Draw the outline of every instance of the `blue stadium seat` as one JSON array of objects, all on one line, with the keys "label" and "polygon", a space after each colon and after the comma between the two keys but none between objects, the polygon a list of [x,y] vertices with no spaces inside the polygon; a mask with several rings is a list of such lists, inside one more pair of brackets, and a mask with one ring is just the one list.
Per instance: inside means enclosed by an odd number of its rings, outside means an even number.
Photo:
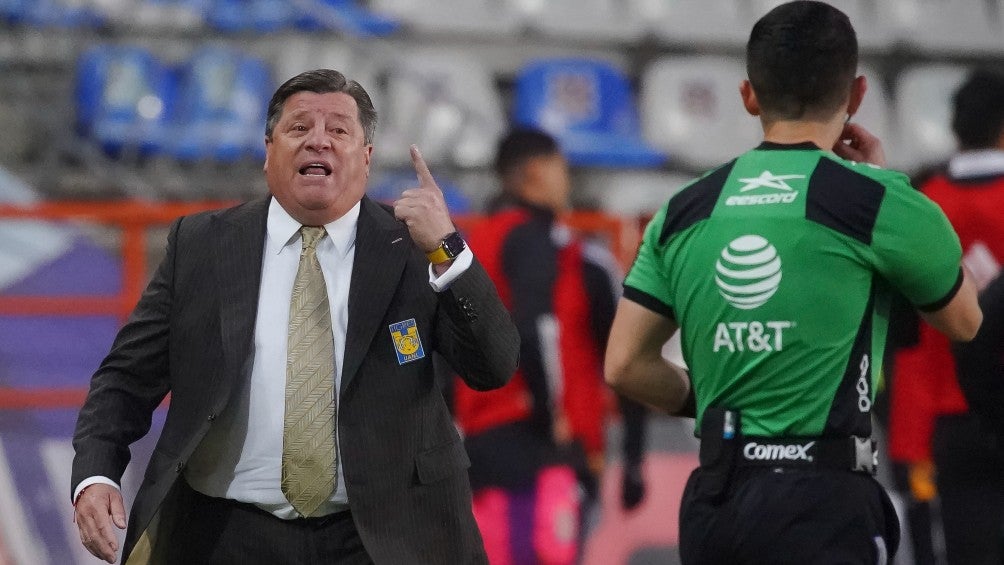
[{"label": "blue stadium seat", "polygon": [[42,28],[74,28],[99,27],[105,23],[101,14],[85,3],[62,0],[0,0],[0,17],[9,23],[25,25]]},{"label": "blue stadium seat", "polygon": [[368,5],[371,10],[397,18],[407,27],[420,36],[424,34],[461,34],[479,37],[510,37],[518,31],[522,25],[522,10],[516,6],[518,0],[437,0],[433,2],[426,0],[369,0]]},{"label": "blue stadium seat", "polygon": [[377,37],[391,35],[400,29],[400,22],[394,18],[368,10],[355,0],[290,0],[301,14],[295,21],[298,28],[307,31],[333,30],[359,37]]},{"label": "blue stadium seat", "polygon": [[[407,170],[398,172],[389,172],[382,174],[371,182],[367,190],[367,195],[371,198],[380,202],[391,204],[397,199],[404,190],[418,186],[418,181],[414,170]],[[470,199],[458,186],[449,180],[436,175],[435,180],[443,193],[445,202],[450,212],[454,214],[472,213],[473,209]]]},{"label": "blue stadium seat", "polygon": [[143,48],[128,46],[97,46],[85,52],[78,60],[75,89],[78,133],[98,142],[107,153],[117,155],[127,152],[143,155],[156,153],[162,148],[173,103],[174,84],[170,72],[153,54]]},{"label": "blue stadium seat", "polygon": [[186,161],[207,159],[225,162],[230,162],[246,157],[264,157],[264,129],[268,102],[273,89],[270,69],[264,60],[231,49],[209,46],[195,52],[179,72],[178,107],[173,126],[174,134],[168,151],[175,158]]},{"label": "blue stadium seat", "polygon": [[513,118],[517,124],[538,127],[549,132],[558,138],[570,164],[584,166],[629,167],[652,167],[664,164],[666,156],[648,145],[643,139],[640,130],[636,103],[627,78],[617,69],[605,61],[577,58],[552,58],[532,61],[517,74]]},{"label": "blue stadium seat", "polygon": [[288,28],[294,24],[297,16],[297,12],[289,0],[216,0],[209,8],[206,18],[207,23],[213,28],[226,33],[266,33],[278,31]]}]

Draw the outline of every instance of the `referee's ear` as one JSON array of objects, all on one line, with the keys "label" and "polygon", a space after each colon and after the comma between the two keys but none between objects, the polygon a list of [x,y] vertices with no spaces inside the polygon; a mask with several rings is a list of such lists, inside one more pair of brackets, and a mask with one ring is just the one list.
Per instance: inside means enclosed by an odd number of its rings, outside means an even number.
[{"label": "referee's ear", "polygon": [[739,91],[746,111],[752,116],[761,116],[761,109],[755,92],[750,81],[748,79],[744,79],[739,86]]},{"label": "referee's ear", "polygon": [[867,81],[864,75],[857,76],[852,82],[849,95],[847,111],[846,114],[849,116],[853,116],[857,111],[864,98],[865,93],[867,90]]}]

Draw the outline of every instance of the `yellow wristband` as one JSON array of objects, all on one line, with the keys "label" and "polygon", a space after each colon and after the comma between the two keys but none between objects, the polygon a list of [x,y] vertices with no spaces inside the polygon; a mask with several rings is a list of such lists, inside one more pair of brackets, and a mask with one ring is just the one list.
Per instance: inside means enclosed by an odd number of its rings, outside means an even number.
[{"label": "yellow wristband", "polygon": [[426,254],[426,255],[431,264],[438,264],[446,262],[451,259],[447,253],[443,245],[434,250]]}]

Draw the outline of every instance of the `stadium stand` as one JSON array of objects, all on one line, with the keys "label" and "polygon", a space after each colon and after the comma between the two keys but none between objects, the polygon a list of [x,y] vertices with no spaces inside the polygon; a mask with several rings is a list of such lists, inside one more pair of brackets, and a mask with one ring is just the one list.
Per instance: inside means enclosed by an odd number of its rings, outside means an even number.
[{"label": "stadium stand", "polygon": [[646,138],[655,146],[669,154],[678,164],[689,167],[695,171],[720,164],[758,143],[762,134],[757,120],[748,114],[743,107],[738,91],[741,80],[745,78],[745,68],[738,58],[708,56],[672,57],[659,58],[647,66],[642,79],[640,105],[644,119],[642,123]]},{"label": "stadium stand", "polygon": [[914,171],[946,160],[955,151],[956,143],[950,127],[951,109],[951,96],[965,77],[968,68],[959,65],[937,64],[925,64],[907,68],[897,79],[895,84],[896,112],[896,131],[889,149],[889,159],[903,170]]},{"label": "stadium stand", "polygon": [[166,65],[147,49],[134,46],[98,45],[83,54],[77,64],[76,79],[77,128],[80,133],[93,139],[110,155],[148,155],[163,149],[174,98],[174,81]]},{"label": "stadium stand", "polygon": [[71,0],[3,0],[0,4],[0,17],[12,24],[21,24],[41,28],[79,28],[88,27],[95,28],[103,25],[104,19],[100,11],[96,10],[86,2],[75,2]]},{"label": "stadium stand", "polygon": [[576,40],[629,42],[640,39],[645,31],[632,3],[621,0],[550,0],[542,2],[517,2],[527,27],[546,35]]},{"label": "stadium stand", "polygon": [[170,124],[171,134],[167,152],[177,159],[184,161],[192,161],[206,158],[226,162],[253,156],[264,159],[263,139],[268,100],[275,87],[266,61],[227,47],[207,46],[196,52],[181,69],[177,96],[177,111]]},{"label": "stadium stand", "polygon": [[515,123],[542,128],[557,137],[570,164],[575,166],[610,167],[652,167],[662,165],[666,160],[666,156],[648,145],[642,136],[636,103],[629,82],[622,72],[606,61],[578,58],[545,58],[529,62],[519,73],[516,80],[512,117]]},{"label": "stadium stand", "polygon": [[893,39],[920,53],[940,55],[969,55],[980,54],[991,55],[1004,53],[1004,45],[1002,21],[1002,5],[1000,0],[885,0],[875,3],[877,21]]},{"label": "stadium stand", "polygon": [[370,7],[375,13],[388,15],[397,18],[414,34],[430,33],[435,34],[469,34],[473,36],[504,36],[514,34],[521,25],[520,14],[515,5],[516,0],[439,0],[433,3],[421,0],[371,0]]},{"label": "stadium stand", "polygon": [[745,44],[748,34],[746,11],[742,3],[731,0],[676,0],[672,2],[666,2],[662,0],[634,0],[640,18],[647,23],[647,31],[662,41],[678,46],[699,44],[715,49],[729,48],[736,49]]},{"label": "stadium stand", "polygon": [[399,56],[387,76],[386,90],[382,92],[382,120],[378,128],[379,144],[374,159],[384,166],[406,165],[411,162],[407,149],[411,143],[419,144],[427,162],[471,168],[488,166],[492,157],[496,140],[506,128],[504,109],[494,79],[478,58],[451,50],[423,48]]}]

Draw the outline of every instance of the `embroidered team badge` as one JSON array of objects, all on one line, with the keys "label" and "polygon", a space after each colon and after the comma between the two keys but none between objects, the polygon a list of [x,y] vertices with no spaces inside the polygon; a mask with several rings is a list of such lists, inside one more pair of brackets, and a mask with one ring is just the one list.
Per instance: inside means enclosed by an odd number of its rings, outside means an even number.
[{"label": "embroidered team badge", "polygon": [[402,365],[412,361],[424,358],[425,354],[420,336],[419,336],[415,319],[414,318],[407,320],[391,324],[389,327],[398,361]]}]

